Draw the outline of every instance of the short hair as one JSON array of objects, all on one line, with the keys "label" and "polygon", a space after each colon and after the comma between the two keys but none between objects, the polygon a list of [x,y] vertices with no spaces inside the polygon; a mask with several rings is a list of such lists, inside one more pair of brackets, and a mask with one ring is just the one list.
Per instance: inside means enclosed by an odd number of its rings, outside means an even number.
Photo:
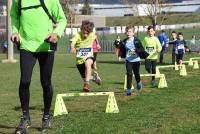
[{"label": "short hair", "polygon": [[81,31],[88,31],[86,32],[91,33],[92,32],[94,27],[94,23],[87,20],[84,20],[83,22],[82,20]]},{"label": "short hair", "polygon": [[149,26],[148,26],[147,30],[150,31],[148,30],[153,29],[155,32],[155,27],[151,25]]},{"label": "short hair", "polygon": [[134,32],[135,28],[133,25],[128,25],[125,29],[126,33],[129,29],[133,29]]},{"label": "short hair", "polygon": [[176,31],[172,31],[171,33],[176,33]]},{"label": "short hair", "polygon": [[181,35],[183,36],[183,34],[184,33],[180,32],[179,31],[178,36]]}]

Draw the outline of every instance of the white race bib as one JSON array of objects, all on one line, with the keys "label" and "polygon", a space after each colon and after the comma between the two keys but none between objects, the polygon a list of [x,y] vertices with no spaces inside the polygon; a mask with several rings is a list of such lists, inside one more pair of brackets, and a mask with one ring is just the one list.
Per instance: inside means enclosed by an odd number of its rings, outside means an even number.
[{"label": "white race bib", "polygon": [[148,53],[152,53],[154,51],[154,47],[146,47],[146,49]]},{"label": "white race bib", "polygon": [[78,58],[84,58],[85,59],[93,55],[92,54],[91,48],[79,48],[79,49],[76,56]]},{"label": "white race bib", "polygon": [[184,45],[182,44],[177,47],[179,51],[179,49],[184,49]]}]

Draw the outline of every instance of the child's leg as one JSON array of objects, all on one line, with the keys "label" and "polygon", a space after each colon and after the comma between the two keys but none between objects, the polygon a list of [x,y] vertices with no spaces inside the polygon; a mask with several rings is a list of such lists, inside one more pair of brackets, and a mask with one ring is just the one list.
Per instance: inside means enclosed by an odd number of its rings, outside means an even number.
[{"label": "child's leg", "polygon": [[179,57],[180,60],[179,62],[181,66],[183,62],[183,54],[180,54],[180,59]]},{"label": "child's leg", "polygon": [[85,64],[84,63],[82,64],[77,65],[78,70],[83,80],[85,81]]},{"label": "child's leg", "polygon": [[92,54],[94,55],[93,62],[93,69],[96,70],[97,70],[96,62],[97,54],[96,52]]},{"label": "child's leg", "polygon": [[[152,68],[152,74],[156,74],[156,67],[157,61],[156,60],[152,60],[151,62]],[[152,80],[155,80],[155,76],[152,76]]]},{"label": "child's leg", "polygon": [[141,79],[140,76],[140,62],[133,62],[132,65],[133,63],[133,68],[132,68],[135,76],[136,82],[139,83]]},{"label": "child's leg", "polygon": [[176,54],[176,63],[179,64],[180,64],[179,61],[180,63],[180,59],[178,54]]},{"label": "child's leg", "polygon": [[132,68],[134,73],[137,84],[136,85],[138,91],[141,90],[142,86],[140,75],[140,62],[133,62],[133,68]]},{"label": "child's leg", "polygon": [[148,73],[151,73],[151,60],[147,59],[145,59],[145,68]]},{"label": "child's leg", "polygon": [[88,84],[91,77],[92,69],[93,59],[89,58],[85,61],[85,82],[88,82]]},{"label": "child's leg", "polygon": [[129,89],[130,90],[132,86],[132,74],[133,76],[132,71],[132,63],[127,61],[126,62],[126,66],[127,80],[127,89]]}]

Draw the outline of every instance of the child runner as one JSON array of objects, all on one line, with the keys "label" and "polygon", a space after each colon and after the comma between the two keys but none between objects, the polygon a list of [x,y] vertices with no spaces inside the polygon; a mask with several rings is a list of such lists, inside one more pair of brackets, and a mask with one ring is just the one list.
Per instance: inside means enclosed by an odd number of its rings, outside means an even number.
[{"label": "child runner", "polygon": [[96,38],[96,34],[93,31],[94,25],[92,22],[85,20],[86,21],[82,21],[81,30],[81,32],[78,32],[71,40],[71,53],[76,54],[76,61],[77,67],[84,82],[83,89],[84,92],[89,92],[89,82],[91,77],[93,61],[93,43]]},{"label": "child runner", "polygon": [[176,58],[175,49],[177,37],[177,35],[176,31],[172,31],[171,35],[172,37],[171,42],[170,40],[169,45],[172,45],[172,64],[175,64],[175,56]]},{"label": "child runner", "polygon": [[94,57],[93,58],[93,62],[92,69],[93,67],[92,76],[92,80],[98,84],[99,85],[101,85],[102,80],[101,79],[99,76],[99,75],[97,71],[96,58],[97,58],[98,50],[102,49],[101,48],[100,44],[99,43],[97,38],[96,38],[93,43],[93,53]]},{"label": "child runner", "polygon": [[[149,26],[147,29],[147,34],[149,35],[145,37],[143,41],[143,45],[145,49],[145,51],[149,53],[149,55],[145,60],[145,66],[146,70],[150,73],[152,72],[152,74],[156,74],[156,66],[158,57],[158,53],[161,52],[162,48],[162,47],[159,40],[158,39],[155,35],[155,30],[153,26]],[[154,88],[156,85],[155,77],[153,75],[151,83]]]},{"label": "child runner", "polygon": [[126,31],[127,39],[126,37],[123,41],[123,43],[120,48],[121,52],[121,57],[124,58],[125,58],[126,67],[127,79],[127,96],[131,95],[132,93],[131,87],[132,85],[132,76],[134,72],[135,79],[137,83],[136,88],[137,86],[137,90],[141,90],[142,86],[141,80],[140,77],[140,55],[141,57],[141,58],[145,58],[148,56],[144,57],[140,54],[144,53],[144,49],[142,45],[140,40],[138,38],[134,37],[134,34],[135,30],[134,26],[128,26],[126,27]]},{"label": "child runner", "polygon": [[175,48],[176,60],[177,64],[178,64],[182,65],[183,57],[183,56],[185,52],[185,51],[189,51],[188,47],[186,45],[186,41],[184,40],[183,33],[179,32],[178,34],[178,38],[175,43]]}]

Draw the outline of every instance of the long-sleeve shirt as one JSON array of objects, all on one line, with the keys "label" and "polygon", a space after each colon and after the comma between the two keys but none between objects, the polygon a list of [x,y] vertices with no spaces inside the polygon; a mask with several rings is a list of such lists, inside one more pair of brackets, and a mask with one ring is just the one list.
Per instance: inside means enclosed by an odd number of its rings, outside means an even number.
[{"label": "long-sleeve shirt", "polygon": [[166,45],[168,41],[167,36],[165,32],[162,32],[158,37],[158,38],[160,42],[162,47],[166,47]]},{"label": "long-sleeve shirt", "polygon": [[[24,49],[31,52],[46,52],[50,50],[50,45],[44,41],[48,36],[50,33],[54,33],[58,35],[58,37],[62,37],[61,36],[64,31],[67,21],[61,6],[59,2],[59,0],[44,0],[46,6],[51,16],[55,19],[57,23],[55,29],[53,26],[52,20],[50,19],[41,6],[36,8],[24,9],[21,10],[21,16],[19,16],[18,11],[18,0],[14,0],[11,9],[11,14],[10,12],[12,27],[12,33],[19,33],[20,39],[20,49]],[[35,6],[40,4],[40,0],[22,0],[21,3],[21,8]]]},{"label": "long-sleeve shirt", "polygon": [[149,59],[156,60],[158,57],[158,53],[162,50],[162,46],[161,46],[160,42],[157,37],[153,36],[154,37],[146,36],[143,41],[143,43],[142,43],[145,50],[145,51],[149,53],[149,56],[146,58]]}]

